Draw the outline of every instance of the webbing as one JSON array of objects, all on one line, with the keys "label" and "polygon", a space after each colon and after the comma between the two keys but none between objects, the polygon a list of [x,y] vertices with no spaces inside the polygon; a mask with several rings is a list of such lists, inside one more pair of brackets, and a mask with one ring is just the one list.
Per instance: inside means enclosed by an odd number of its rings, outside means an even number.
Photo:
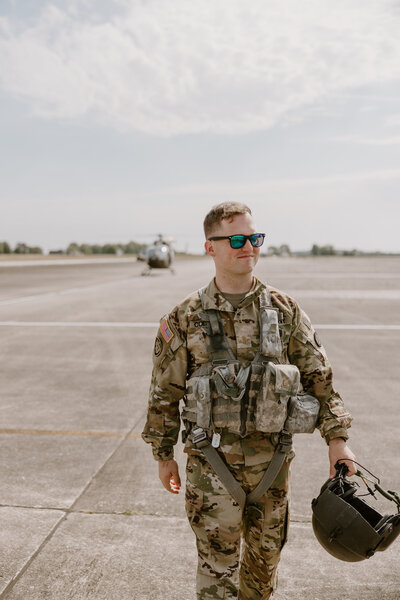
[{"label": "webbing", "polygon": [[201,448],[205,456],[219,478],[221,482],[226,489],[243,510],[246,504],[246,494],[227,466],[223,461],[221,457],[214,447],[210,444],[209,444]]},{"label": "webbing", "polygon": [[[209,440],[203,440],[199,445],[199,449],[201,449],[225,488],[239,505],[243,511],[247,503],[250,504],[258,501],[266,492],[271,486],[275,480],[291,448],[291,436],[289,436],[284,444],[280,443],[276,449],[272,459],[259,484],[247,495],[225,463],[218,452],[211,444]],[[197,432],[202,431],[197,428]],[[195,441],[193,440],[194,445],[196,445]]]},{"label": "webbing", "polygon": [[275,480],[286,458],[287,454],[284,452],[282,452],[277,449],[274,454],[270,464],[268,468],[264,474],[261,480],[254,490],[248,494],[247,499],[247,503],[250,504],[255,502],[265,494]]}]

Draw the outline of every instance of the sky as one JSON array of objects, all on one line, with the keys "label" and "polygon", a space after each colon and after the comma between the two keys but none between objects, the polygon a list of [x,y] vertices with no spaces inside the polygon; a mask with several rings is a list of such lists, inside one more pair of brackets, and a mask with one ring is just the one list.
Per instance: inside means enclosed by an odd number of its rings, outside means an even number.
[{"label": "sky", "polygon": [[14,245],[19,241],[49,249],[65,248],[70,242],[87,243],[148,242],[158,233],[174,237],[176,249],[203,252],[202,220],[213,204],[233,200],[249,204],[259,230],[266,233],[266,245],[288,244],[292,250],[307,250],[314,244],[331,244],[340,249],[400,252],[400,2],[383,0],[187,0],[0,0],[0,239]]}]

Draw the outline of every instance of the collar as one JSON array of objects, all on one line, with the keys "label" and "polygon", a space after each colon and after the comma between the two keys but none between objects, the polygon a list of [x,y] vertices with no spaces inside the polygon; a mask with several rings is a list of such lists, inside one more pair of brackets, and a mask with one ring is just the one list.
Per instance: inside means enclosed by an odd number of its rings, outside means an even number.
[{"label": "collar", "polygon": [[[228,300],[222,295],[215,282],[214,278],[204,290],[203,296],[204,306],[205,309],[215,309],[228,312],[235,312],[235,310]],[[255,301],[266,287],[261,281],[254,277],[252,287],[239,304],[239,308],[246,307]]]}]

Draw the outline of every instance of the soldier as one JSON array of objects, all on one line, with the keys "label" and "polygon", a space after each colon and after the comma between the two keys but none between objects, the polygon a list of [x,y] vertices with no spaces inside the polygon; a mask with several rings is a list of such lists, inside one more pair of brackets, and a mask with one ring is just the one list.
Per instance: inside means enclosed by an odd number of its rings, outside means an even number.
[{"label": "soldier", "polygon": [[250,209],[243,204],[231,202],[217,205],[207,214],[204,223],[206,252],[214,259],[216,276],[207,287],[192,294],[162,319],[154,346],[153,369],[147,420],[142,436],[145,441],[152,444],[154,458],[159,462],[159,478],[167,491],[177,494],[180,488],[178,466],[173,457],[173,447],[177,441],[180,428],[179,402],[184,399],[182,414],[187,467],[186,509],[190,524],[196,536],[198,555],[197,600],[223,599],[268,600],[276,587],[278,561],[287,537],[289,514],[288,510],[289,470],[293,452],[283,429],[286,417],[288,399],[299,392],[308,393],[319,400],[318,428],[329,447],[330,477],[335,474],[334,465],[338,459],[345,458],[350,475],[355,473],[354,456],[346,443],[351,418],[332,385],[332,372],[324,349],[307,316],[290,296],[261,282],[253,275],[265,234],[257,233]]}]

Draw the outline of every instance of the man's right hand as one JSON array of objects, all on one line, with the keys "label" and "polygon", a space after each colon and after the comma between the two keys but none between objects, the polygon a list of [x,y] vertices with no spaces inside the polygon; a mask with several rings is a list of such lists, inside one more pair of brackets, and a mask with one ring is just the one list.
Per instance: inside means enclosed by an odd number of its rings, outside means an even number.
[{"label": "man's right hand", "polygon": [[173,459],[171,460],[159,461],[159,477],[162,483],[166,490],[172,493],[177,494],[179,493],[181,485],[181,481],[180,479],[178,465],[176,461]]}]

